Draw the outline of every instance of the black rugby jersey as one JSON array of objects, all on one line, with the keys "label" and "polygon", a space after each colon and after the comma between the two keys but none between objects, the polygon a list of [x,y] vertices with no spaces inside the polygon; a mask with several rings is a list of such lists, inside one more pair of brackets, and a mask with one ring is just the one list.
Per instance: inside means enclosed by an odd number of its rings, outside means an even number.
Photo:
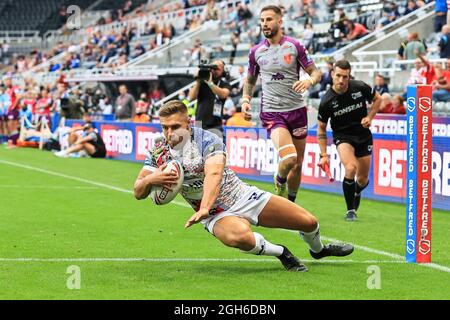
[{"label": "black rugby jersey", "polygon": [[339,96],[331,87],[322,98],[320,104],[318,114],[318,120],[325,123],[330,119],[334,137],[341,135],[348,135],[352,136],[369,135],[371,134],[370,129],[364,128],[361,124],[361,120],[368,115],[367,108],[367,103],[371,103],[375,95],[375,90],[365,83],[357,80],[349,80],[348,90],[343,94]]}]

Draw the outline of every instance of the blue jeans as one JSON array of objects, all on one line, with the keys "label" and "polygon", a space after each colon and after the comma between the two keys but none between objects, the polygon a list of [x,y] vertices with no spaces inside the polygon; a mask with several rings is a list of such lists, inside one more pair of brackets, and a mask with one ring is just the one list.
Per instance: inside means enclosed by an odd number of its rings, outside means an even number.
[{"label": "blue jeans", "polygon": [[433,91],[432,98],[435,101],[442,102],[446,102],[450,101],[450,91],[443,89]]}]

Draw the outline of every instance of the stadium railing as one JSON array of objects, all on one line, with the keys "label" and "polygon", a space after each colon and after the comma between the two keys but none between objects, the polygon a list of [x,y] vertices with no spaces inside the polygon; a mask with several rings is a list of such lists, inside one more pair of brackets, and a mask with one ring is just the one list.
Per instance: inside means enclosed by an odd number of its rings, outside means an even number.
[{"label": "stadium railing", "polygon": [[[206,7],[206,5],[202,5],[186,9],[182,9],[170,12],[161,13],[155,12],[149,12],[140,17],[129,19],[122,21],[116,21],[112,23],[99,26],[95,26],[88,28],[75,31],[71,34],[66,36],[60,35],[54,35],[54,37],[50,39],[46,39],[47,42],[68,41],[80,41],[89,33],[93,30],[105,33],[116,30],[119,30],[130,25],[136,25],[138,28],[138,36],[143,33],[144,29],[148,22],[153,21],[168,23],[173,24],[175,28],[180,29],[184,28],[185,18],[189,19],[202,13]],[[236,5],[242,1],[240,0],[234,0],[226,2]]]},{"label": "stadium railing", "polygon": [[372,43],[376,39],[390,33],[396,32],[398,28],[399,28],[411,21],[415,22],[417,19],[426,14],[432,12],[434,13],[433,8],[434,10],[435,0],[418,9],[392,22],[380,29],[376,30],[361,38],[355,41],[353,41],[347,45],[337,50],[330,54],[321,54],[313,55],[313,58],[318,59],[328,59],[332,56],[335,60],[337,59],[346,58],[354,61],[354,57],[350,54],[368,43]]},{"label": "stadium railing", "polygon": [[[365,51],[370,48],[376,46],[377,49],[380,50],[380,45],[386,47],[394,46],[394,48],[384,48],[387,49],[397,50],[400,45],[401,39],[405,39],[407,34],[412,31],[416,30],[422,32],[427,30],[418,24],[421,23],[426,23],[426,25],[429,29],[432,29],[432,24],[427,23],[431,21],[435,15],[434,11],[429,11],[417,15],[417,18],[402,25],[397,29],[392,32],[385,34],[381,34],[375,39],[371,42],[359,48],[353,52],[353,56],[364,58],[370,55],[370,51]],[[392,39],[392,42],[387,40]]]},{"label": "stadium railing", "polygon": [[125,68],[129,68],[140,67],[147,64],[149,62],[148,64],[159,64],[162,62],[160,60],[166,60],[170,61],[165,65],[170,67],[171,63],[171,50],[177,48],[183,48],[192,41],[190,39],[199,38],[203,40],[207,37],[215,36],[210,31],[218,30],[220,25],[220,21],[216,21],[210,20],[203,24],[198,28],[192,31],[187,32],[182,36],[176,38],[172,41],[170,43],[166,44],[147,52],[144,54],[134,59],[120,67],[121,69]]}]

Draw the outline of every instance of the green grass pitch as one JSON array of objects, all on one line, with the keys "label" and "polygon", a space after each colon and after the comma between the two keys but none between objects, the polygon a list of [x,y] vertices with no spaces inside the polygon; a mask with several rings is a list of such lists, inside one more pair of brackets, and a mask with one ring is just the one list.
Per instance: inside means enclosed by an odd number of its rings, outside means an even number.
[{"label": "green grass pitch", "polygon": [[[198,224],[186,231],[183,225],[193,212],[179,196],[174,203],[163,206],[153,205],[149,199],[138,201],[133,198],[132,186],[142,164],[96,159],[60,159],[47,152],[29,149],[7,149],[1,146],[0,154],[0,299],[253,299],[450,299],[450,211],[433,210],[433,262],[431,266],[408,264],[403,261],[405,236],[405,210],[403,205],[366,200],[362,200],[359,222],[349,223],[344,221],[344,201],[341,196],[301,190],[297,202],[319,217],[324,242],[336,239],[356,244],[354,254],[343,259],[312,261],[305,244],[296,233],[277,229],[255,228],[271,242],[285,244],[311,269],[306,273],[286,272],[276,258],[245,255],[234,249],[225,247]],[[70,290],[67,285],[73,275],[67,272],[70,266],[76,266],[80,273],[80,289]],[[270,184],[254,183],[264,190],[273,190]],[[372,278],[378,275],[381,281],[374,290]],[[380,271],[376,274],[371,272],[374,268]]]}]

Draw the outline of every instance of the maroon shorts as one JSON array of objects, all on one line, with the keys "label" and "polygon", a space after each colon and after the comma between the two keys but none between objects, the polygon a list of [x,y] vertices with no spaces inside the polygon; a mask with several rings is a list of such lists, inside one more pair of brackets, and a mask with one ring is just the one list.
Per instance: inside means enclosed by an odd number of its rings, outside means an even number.
[{"label": "maroon shorts", "polygon": [[260,117],[261,118],[263,127],[268,130],[267,131],[270,138],[271,131],[279,127],[286,128],[290,133],[293,138],[298,139],[305,139],[307,136],[307,107],[303,107],[298,109],[290,111],[284,112],[261,112]]},{"label": "maroon shorts", "polygon": [[13,110],[8,111],[7,116],[7,120],[18,120],[19,118],[19,111],[17,109],[13,109]]}]

